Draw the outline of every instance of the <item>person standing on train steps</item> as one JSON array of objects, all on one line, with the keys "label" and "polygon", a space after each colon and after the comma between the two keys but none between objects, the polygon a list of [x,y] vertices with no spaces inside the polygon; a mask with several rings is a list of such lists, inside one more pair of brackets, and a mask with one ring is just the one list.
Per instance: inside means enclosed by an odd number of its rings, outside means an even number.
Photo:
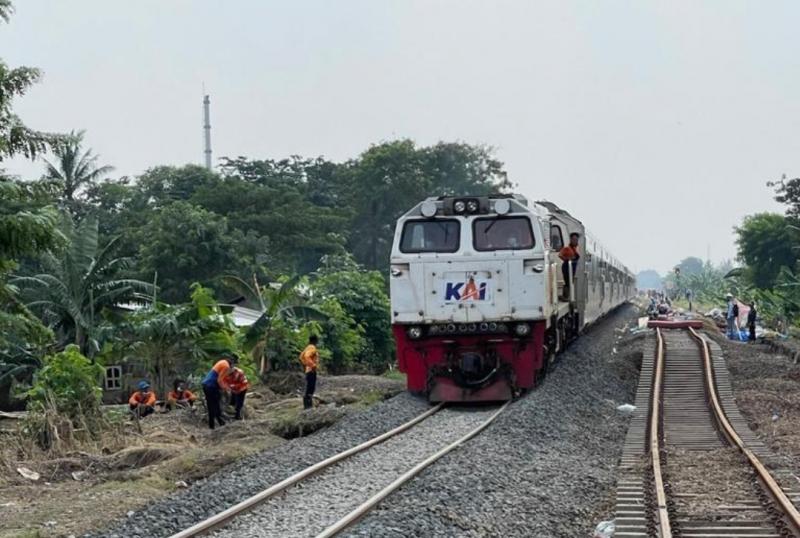
[{"label": "person standing on train steps", "polygon": [[304,368],[306,380],[306,388],[303,400],[304,409],[310,409],[313,405],[313,396],[316,387],[317,373],[319,365],[319,353],[317,347],[318,341],[318,337],[312,334],[309,338],[308,344],[304,350],[300,354],[299,359]]},{"label": "person standing on train steps", "polygon": [[208,413],[208,420],[209,428],[213,430],[215,427],[215,422],[222,426],[226,424],[222,417],[221,402],[222,391],[227,389],[226,377],[231,373],[236,362],[236,356],[232,354],[218,361],[217,361],[205,377],[202,382],[203,391],[205,396]]},{"label": "person standing on train steps", "polygon": [[569,278],[571,273],[574,282],[577,267],[577,263],[580,258],[579,251],[579,244],[580,234],[573,232],[570,236],[569,244],[563,247],[559,252],[559,257],[562,261],[562,273],[564,281],[563,296],[562,300],[569,301],[570,297]]}]

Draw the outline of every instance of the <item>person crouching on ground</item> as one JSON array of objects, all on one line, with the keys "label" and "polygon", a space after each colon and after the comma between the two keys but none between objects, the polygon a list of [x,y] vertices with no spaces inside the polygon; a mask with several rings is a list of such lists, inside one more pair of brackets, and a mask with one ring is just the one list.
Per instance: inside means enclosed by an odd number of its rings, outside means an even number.
[{"label": "person crouching on ground", "polygon": [[242,410],[245,400],[247,391],[249,387],[248,381],[243,371],[239,368],[234,368],[226,380],[227,385],[231,393],[231,403],[235,409],[234,420],[242,420]]},{"label": "person crouching on ground", "polygon": [[197,398],[197,396],[187,389],[185,388],[186,384],[183,380],[176,379],[173,384],[173,390],[168,393],[167,404],[170,410],[174,409],[177,407],[185,408],[192,407]]},{"label": "person crouching on ground", "polygon": [[156,400],[156,394],[150,390],[150,384],[144,380],[139,382],[137,391],[132,394],[129,399],[129,407],[131,412],[135,417],[142,418],[153,413]]},{"label": "person crouching on ground", "polygon": [[234,356],[218,360],[205,377],[202,382],[203,391],[205,396],[208,413],[208,420],[209,428],[213,430],[215,427],[215,422],[222,426],[226,423],[222,418],[221,403],[221,397],[222,391],[227,389],[226,378],[231,372],[236,361]]},{"label": "person crouching on ground", "polygon": [[300,354],[299,359],[304,368],[306,380],[306,388],[303,400],[304,409],[310,409],[313,405],[313,396],[316,387],[317,371],[319,364],[319,355],[317,347],[318,339],[317,335],[310,335],[308,344],[304,350]]}]

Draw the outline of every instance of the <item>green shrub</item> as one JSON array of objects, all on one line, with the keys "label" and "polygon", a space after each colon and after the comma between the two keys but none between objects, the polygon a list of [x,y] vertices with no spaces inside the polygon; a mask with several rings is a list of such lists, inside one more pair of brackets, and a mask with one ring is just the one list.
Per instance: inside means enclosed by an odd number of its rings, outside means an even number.
[{"label": "green shrub", "polygon": [[104,371],[101,366],[90,361],[80,353],[77,345],[70,345],[62,352],[45,357],[43,368],[36,373],[32,387],[27,393],[29,416],[24,429],[29,435],[35,438],[43,450],[70,444],[75,440],[75,431],[79,430],[90,437],[96,434],[103,419],[101,409],[101,399],[102,391],[98,384]]}]

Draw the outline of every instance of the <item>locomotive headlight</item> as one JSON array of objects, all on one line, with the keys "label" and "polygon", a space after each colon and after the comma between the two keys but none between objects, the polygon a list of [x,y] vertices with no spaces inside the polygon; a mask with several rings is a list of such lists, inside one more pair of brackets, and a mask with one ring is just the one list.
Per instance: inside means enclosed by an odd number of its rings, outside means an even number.
[{"label": "locomotive headlight", "polygon": [[410,338],[415,340],[421,338],[423,333],[422,327],[416,326],[412,326],[407,329],[407,334]]},{"label": "locomotive headlight", "polygon": [[477,213],[479,209],[479,205],[477,200],[469,200],[466,204],[466,208],[469,213]]},{"label": "locomotive headlight", "polygon": [[420,210],[422,215],[425,217],[430,218],[436,215],[437,211],[437,206],[435,202],[431,201],[425,201],[422,205]]},{"label": "locomotive headlight", "polygon": [[530,333],[531,329],[529,325],[524,323],[520,323],[515,326],[515,332],[518,336],[522,337],[526,336]]},{"label": "locomotive headlight", "polygon": [[456,213],[464,213],[466,206],[465,202],[462,200],[458,200],[454,202],[453,208]]},{"label": "locomotive headlight", "polygon": [[500,199],[495,201],[494,208],[496,213],[500,215],[504,215],[510,212],[510,202],[506,199]]}]

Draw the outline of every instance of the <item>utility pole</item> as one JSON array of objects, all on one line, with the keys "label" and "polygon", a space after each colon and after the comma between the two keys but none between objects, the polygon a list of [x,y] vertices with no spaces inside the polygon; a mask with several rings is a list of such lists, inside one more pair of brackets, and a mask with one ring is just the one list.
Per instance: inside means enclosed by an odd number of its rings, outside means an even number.
[{"label": "utility pole", "polygon": [[211,171],[212,167],[211,133],[210,116],[210,100],[209,95],[204,95],[203,103],[204,113],[204,132],[205,146],[204,144],[205,167]]}]

